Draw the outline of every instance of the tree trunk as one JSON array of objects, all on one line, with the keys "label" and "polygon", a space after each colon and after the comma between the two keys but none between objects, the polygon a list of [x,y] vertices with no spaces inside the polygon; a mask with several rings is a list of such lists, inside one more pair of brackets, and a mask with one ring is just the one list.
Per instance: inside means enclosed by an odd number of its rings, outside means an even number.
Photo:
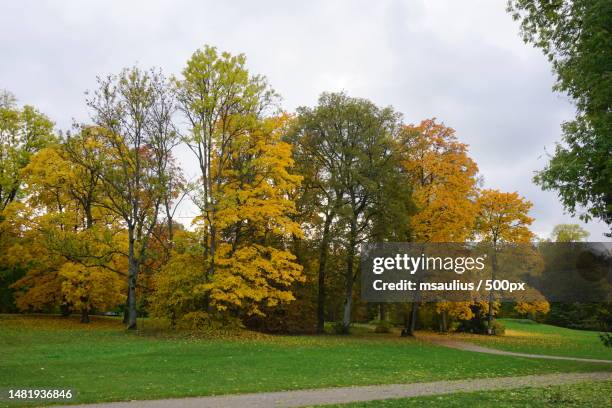
[{"label": "tree trunk", "polygon": [[349,245],[347,256],[347,266],[345,280],[345,296],[343,320],[342,323],[344,331],[348,333],[351,321],[352,301],[352,294],[354,275],[353,266],[354,268],[355,246],[356,246],[357,222],[355,216],[351,220],[350,230]]},{"label": "tree trunk", "polygon": [[[493,303],[494,299],[493,292],[492,288],[489,293],[488,300],[487,328],[487,334],[490,335],[494,334],[492,326],[493,320]],[[492,264],[492,274],[491,279],[494,281],[496,277],[497,266],[496,247],[494,244],[493,252],[492,257],[493,255]]]},{"label": "tree trunk", "polygon": [[319,257],[318,282],[317,314],[317,333],[324,333],[325,313],[325,304],[326,298],[325,281],[326,267],[328,254],[329,238],[329,232],[331,224],[332,216],[331,214],[326,217],[320,250]]},{"label": "tree trunk", "polygon": [[401,333],[401,337],[410,337],[414,336],[418,315],[418,311],[419,303],[415,301],[411,303],[411,309],[408,317],[405,322],[405,327]]},{"label": "tree trunk", "polygon": [[129,232],[128,275],[128,288],[127,311],[127,328],[134,331],[137,327],[136,294],[136,285],[139,266],[136,258],[134,244],[134,232],[133,227],[129,227]]},{"label": "tree trunk", "polygon": [[380,303],[379,306],[379,319],[381,322],[387,320],[386,311],[386,304],[382,303]]},{"label": "tree trunk", "polygon": [[441,324],[440,331],[444,333],[448,332],[447,313],[446,309],[441,312]]},{"label": "tree trunk", "polygon": [[83,323],[90,323],[89,311],[87,307],[84,307],[81,311],[81,315],[80,322]]}]

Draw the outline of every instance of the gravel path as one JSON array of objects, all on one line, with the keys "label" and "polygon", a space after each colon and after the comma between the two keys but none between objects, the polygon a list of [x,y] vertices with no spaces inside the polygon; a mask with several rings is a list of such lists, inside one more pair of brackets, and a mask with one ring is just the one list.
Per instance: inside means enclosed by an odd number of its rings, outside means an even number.
[{"label": "gravel path", "polygon": [[570,373],[513,377],[490,378],[406,384],[365,386],[304,390],[205,397],[142,401],[121,402],[71,406],[66,408],[185,408],[279,408],[302,407],[316,405],[346,403],[396,398],[400,398],[476,391],[508,389],[526,387],[533,387],[576,383],[586,381],[612,381],[612,372],[594,372],[592,373]]},{"label": "gravel path", "polygon": [[462,350],[476,352],[499,355],[531,358],[542,359],[563,360],[594,363],[612,364],[612,360],[570,357],[549,355],[533,354],[507,351],[480,346],[471,343],[447,339],[442,336],[431,335],[433,336],[419,336],[419,338],[432,343],[443,346]]}]

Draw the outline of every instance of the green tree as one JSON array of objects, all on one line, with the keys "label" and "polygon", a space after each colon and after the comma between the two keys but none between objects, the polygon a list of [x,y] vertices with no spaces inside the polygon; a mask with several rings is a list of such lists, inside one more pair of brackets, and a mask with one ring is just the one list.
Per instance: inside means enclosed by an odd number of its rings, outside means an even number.
[{"label": "green tree", "polygon": [[581,242],[586,240],[590,236],[589,232],[585,230],[577,224],[559,224],[554,227],[551,236],[551,240],[554,242]]},{"label": "green tree", "polygon": [[556,190],[564,206],[574,215],[581,206],[587,210],[579,216],[585,220],[597,217],[612,227],[612,117],[612,34],[612,2],[604,0],[508,0],[508,10],[515,20],[519,20],[523,39],[541,49],[552,63],[557,79],[555,90],[568,94],[576,104],[577,114],[576,119],[563,124],[563,143],[558,144],[547,166],[535,176],[535,180],[544,190]]},{"label": "green tree", "polygon": [[401,122],[401,116],[390,108],[381,108],[364,99],[352,98],[343,93],[322,94],[315,108],[298,108],[298,117],[292,140],[296,147],[296,155],[300,168],[306,170],[306,178],[308,199],[322,204],[312,206],[316,214],[306,227],[315,233],[310,235],[320,240],[319,255],[319,330],[322,329],[326,263],[332,232],[339,232],[345,252],[343,331],[349,330],[353,305],[353,287],[358,271],[356,264],[358,245],[369,238],[381,240],[392,238],[405,240],[410,203],[410,185],[400,165],[396,144]]}]

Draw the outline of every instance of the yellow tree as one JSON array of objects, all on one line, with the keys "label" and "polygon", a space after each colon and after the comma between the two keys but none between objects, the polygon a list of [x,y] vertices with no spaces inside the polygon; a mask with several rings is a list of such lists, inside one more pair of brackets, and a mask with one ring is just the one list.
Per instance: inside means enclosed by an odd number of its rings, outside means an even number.
[{"label": "yellow tree", "polygon": [[[295,211],[291,195],[302,178],[289,172],[292,165],[291,146],[280,140],[288,117],[282,116],[260,121],[248,131],[232,139],[225,147],[224,156],[214,155],[210,164],[221,174],[211,173],[216,180],[223,180],[212,191],[215,208],[215,257],[213,261],[210,251],[203,250],[202,236],[210,243],[209,213],[195,219],[198,229],[196,233],[182,232],[177,237],[170,261],[154,279],[154,315],[169,318],[172,323],[180,319],[195,319],[208,323],[254,315],[264,315],[264,309],[294,299],[291,289],[293,282],[302,280],[301,268],[285,244],[292,235],[301,235],[300,226],[290,218]],[[212,261],[216,268],[209,268]]]},{"label": "yellow tree", "polygon": [[432,119],[422,121],[418,126],[409,125],[405,127],[403,136],[404,166],[411,176],[413,188],[413,198],[418,212],[410,218],[410,225],[416,242],[464,242],[472,232],[476,213],[475,199],[477,195],[478,169],[477,164],[467,155],[467,146],[457,140],[454,130]]},{"label": "yellow tree", "polygon": [[219,268],[205,288],[210,291],[211,305],[222,311],[233,307],[249,314],[262,314],[260,305],[274,306],[279,302],[294,300],[289,288],[294,281],[302,279],[301,273],[302,267],[295,262],[295,256],[284,246],[284,242],[292,236],[302,236],[299,224],[290,217],[295,214],[295,204],[290,198],[301,181],[301,176],[289,173],[293,163],[290,145],[280,140],[286,129],[287,115],[265,119],[247,133],[233,139],[230,154],[225,158],[215,156],[214,161],[226,160],[226,166],[214,166],[221,169],[221,178],[226,181],[214,192],[216,197],[219,240],[217,264]]},{"label": "yellow tree", "polygon": [[122,259],[122,247],[125,240],[118,223],[103,207],[98,205],[100,165],[81,166],[70,160],[77,154],[80,161],[96,162],[100,146],[93,129],[85,129],[79,134],[71,137],[59,146],[44,149],[34,156],[23,172],[27,183],[28,205],[39,210],[28,218],[30,234],[35,234],[33,241],[43,247],[48,262],[29,271],[25,278],[13,285],[20,291],[18,303],[22,309],[35,306],[34,298],[39,304],[45,296],[49,303],[61,298],[61,304],[80,311],[82,322],[88,322],[90,310],[114,307],[123,296],[119,294],[123,286],[119,277],[126,275],[126,266]]},{"label": "yellow tree", "polygon": [[[528,214],[532,206],[531,202],[520,196],[517,192],[507,193],[492,189],[485,189],[480,192],[477,202],[478,210],[476,232],[481,241],[490,244],[492,249],[492,279],[495,279],[495,274],[497,270],[497,254],[501,243],[529,243],[535,235],[528,229],[534,220]],[[489,334],[492,334],[492,321],[494,313],[494,307],[493,290],[489,294],[488,304],[487,325]]]},{"label": "yellow tree", "polygon": [[[415,241],[420,243],[441,242],[463,242],[472,234],[477,208],[475,203],[478,190],[478,168],[475,162],[468,156],[467,145],[459,142],[453,129],[435,121],[435,119],[429,119],[421,122],[418,126],[410,125],[405,127],[402,136],[403,164],[411,178],[413,189],[413,198],[417,211],[410,219],[410,226]],[[456,304],[451,301],[437,306],[436,311],[442,314],[443,330],[446,330],[447,314],[451,316],[465,316],[466,304],[462,302]],[[412,334],[416,322],[417,306],[413,304],[408,334]]]}]

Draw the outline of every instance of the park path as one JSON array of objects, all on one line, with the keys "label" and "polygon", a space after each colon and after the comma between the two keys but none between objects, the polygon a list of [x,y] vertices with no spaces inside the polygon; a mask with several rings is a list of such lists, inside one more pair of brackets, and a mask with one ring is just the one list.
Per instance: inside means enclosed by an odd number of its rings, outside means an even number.
[{"label": "park path", "polygon": [[174,399],[120,402],[71,406],[64,408],[227,408],[289,408],[319,405],[348,403],[397,398],[403,398],[454,393],[459,392],[469,392],[491,390],[500,390],[527,387],[542,387],[552,385],[572,384],[587,381],[612,381],[612,372],[592,372],[590,373],[568,373],[511,377],[488,378],[420,383],[347,387],[274,392]]},{"label": "park path", "polygon": [[581,362],[595,363],[612,364],[612,360],[583,358],[560,356],[524,353],[507,351],[480,346],[471,343],[444,338],[444,336],[436,335],[422,335],[417,338],[441,346],[467,351],[498,355],[542,359],[561,360],[565,360]]}]

